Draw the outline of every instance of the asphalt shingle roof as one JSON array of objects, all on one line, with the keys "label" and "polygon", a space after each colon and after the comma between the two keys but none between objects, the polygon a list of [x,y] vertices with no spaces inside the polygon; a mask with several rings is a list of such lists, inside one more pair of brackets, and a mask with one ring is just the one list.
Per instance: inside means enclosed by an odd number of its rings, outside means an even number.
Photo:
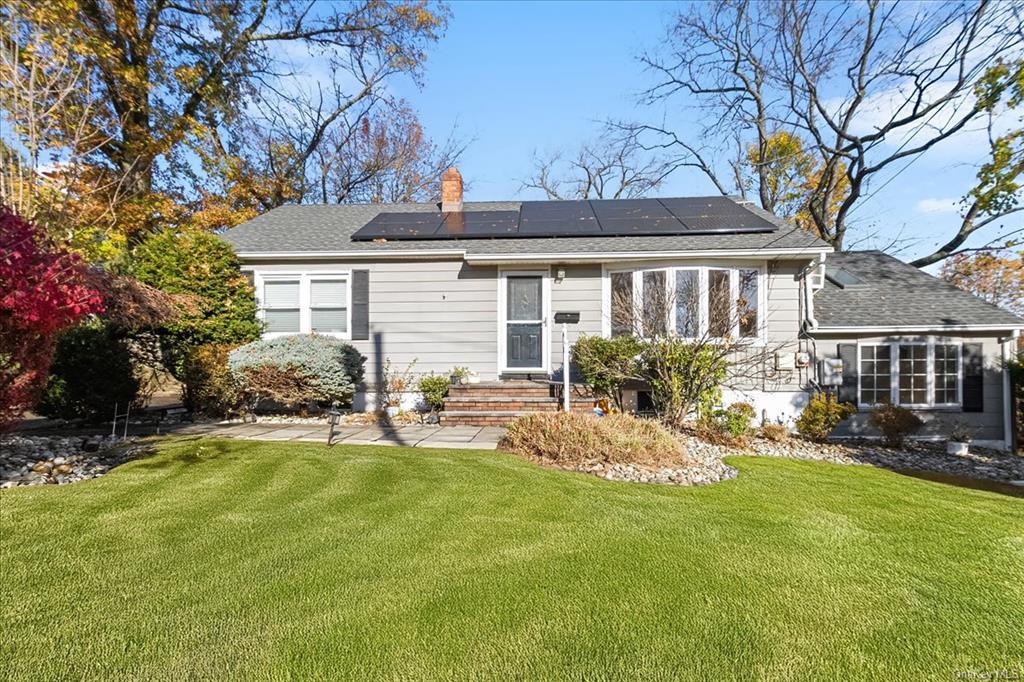
[{"label": "asphalt shingle roof", "polygon": [[[409,250],[428,251],[464,250],[468,254],[521,254],[609,252],[701,251],[723,249],[828,249],[828,244],[767,212],[746,204],[746,208],[778,225],[778,231],[769,233],[651,236],[520,238],[445,240],[396,240],[383,243],[351,240],[351,236],[380,212],[437,212],[437,205],[428,203],[400,204],[300,205],[281,206],[230,230],[223,236],[240,254],[289,253],[401,251]],[[463,206],[466,211],[518,210],[521,202],[468,202]]]},{"label": "asphalt shingle roof", "polygon": [[1024,321],[1015,315],[893,257],[878,251],[852,251],[829,254],[826,260],[826,272],[833,277],[840,268],[861,282],[842,288],[830,280],[815,295],[815,315],[822,330],[832,327],[869,327],[987,325],[1005,325],[1012,327],[1024,325]]}]

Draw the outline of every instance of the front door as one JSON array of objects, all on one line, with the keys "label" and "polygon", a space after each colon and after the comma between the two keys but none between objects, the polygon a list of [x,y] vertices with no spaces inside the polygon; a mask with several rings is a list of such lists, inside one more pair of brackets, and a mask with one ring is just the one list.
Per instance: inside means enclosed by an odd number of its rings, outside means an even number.
[{"label": "front door", "polygon": [[543,335],[545,326],[543,292],[543,277],[539,275],[508,275],[506,279],[506,321],[505,366],[510,369],[539,369],[544,367],[543,356]]}]

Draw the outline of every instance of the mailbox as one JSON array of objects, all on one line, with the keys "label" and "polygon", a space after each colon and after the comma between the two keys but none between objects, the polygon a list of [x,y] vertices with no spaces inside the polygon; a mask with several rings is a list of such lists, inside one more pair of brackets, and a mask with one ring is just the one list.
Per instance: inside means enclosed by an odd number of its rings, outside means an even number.
[{"label": "mailbox", "polygon": [[578,324],[580,319],[580,312],[556,312],[554,318],[555,324]]}]

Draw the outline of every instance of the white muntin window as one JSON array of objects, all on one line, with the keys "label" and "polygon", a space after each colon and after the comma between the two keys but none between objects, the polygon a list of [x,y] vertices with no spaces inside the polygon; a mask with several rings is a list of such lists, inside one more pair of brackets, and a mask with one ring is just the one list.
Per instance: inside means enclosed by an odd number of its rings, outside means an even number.
[{"label": "white muntin window", "polygon": [[858,344],[858,402],[863,407],[872,407],[888,403],[916,409],[961,407],[962,402],[962,360],[961,343],[940,339],[928,339]]},{"label": "white muntin window", "polygon": [[656,267],[609,271],[605,314],[609,322],[607,330],[613,336],[633,333],[641,337],[675,336],[683,339],[728,338],[760,342],[764,340],[764,317],[765,275],[761,267],[684,265],[677,267]]},{"label": "white muntin window", "polygon": [[260,319],[264,322],[264,336],[268,338],[290,334],[309,333],[319,333],[347,339],[351,337],[351,280],[349,272],[307,273],[256,273],[255,284]]}]

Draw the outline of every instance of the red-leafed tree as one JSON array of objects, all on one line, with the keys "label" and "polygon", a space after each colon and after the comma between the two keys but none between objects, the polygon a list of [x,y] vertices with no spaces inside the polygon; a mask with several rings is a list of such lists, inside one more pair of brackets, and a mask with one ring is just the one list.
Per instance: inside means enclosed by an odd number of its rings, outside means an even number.
[{"label": "red-leafed tree", "polygon": [[87,314],[102,312],[103,307],[101,294],[88,283],[86,267],[79,257],[57,246],[36,227],[0,205],[0,430],[10,427],[24,409],[31,407],[45,383],[52,355],[55,336]]}]

